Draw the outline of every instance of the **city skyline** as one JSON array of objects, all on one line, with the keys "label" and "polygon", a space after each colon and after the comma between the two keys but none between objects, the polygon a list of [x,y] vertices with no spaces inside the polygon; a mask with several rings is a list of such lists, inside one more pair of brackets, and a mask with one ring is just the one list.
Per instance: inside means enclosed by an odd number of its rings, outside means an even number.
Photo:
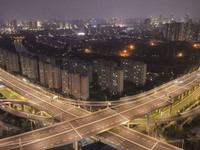
[{"label": "city skyline", "polygon": [[46,0],[40,1],[36,0],[32,1],[19,0],[15,1],[11,0],[2,0],[0,3],[0,11],[1,15],[0,19],[70,19],[79,18],[83,19],[87,18],[120,17],[143,18],[147,18],[151,16],[155,16],[162,15],[165,17],[170,17],[171,14],[175,19],[180,18],[184,18],[185,13],[189,14],[191,18],[199,19],[199,15],[200,11],[197,7],[200,5],[200,1],[196,0],[189,1],[183,0],[176,0],[175,2],[171,0],[166,1],[158,0],[154,0],[149,2],[142,0],[124,0],[126,1],[118,0],[99,1],[95,0],[83,0],[85,1],[78,0],[74,1],[70,0],[58,0],[60,1],[52,0]]}]

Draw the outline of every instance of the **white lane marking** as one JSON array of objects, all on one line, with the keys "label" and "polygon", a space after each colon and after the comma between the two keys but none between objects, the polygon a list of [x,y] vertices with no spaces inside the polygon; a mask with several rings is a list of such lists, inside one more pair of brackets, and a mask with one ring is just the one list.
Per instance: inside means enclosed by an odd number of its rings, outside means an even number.
[{"label": "white lane marking", "polygon": [[151,149],[152,150],[153,150],[156,145],[157,145],[158,141],[157,141]]},{"label": "white lane marking", "polygon": [[82,139],[83,138],[76,129],[72,126],[70,122],[68,120],[68,122],[70,125],[81,138]]}]

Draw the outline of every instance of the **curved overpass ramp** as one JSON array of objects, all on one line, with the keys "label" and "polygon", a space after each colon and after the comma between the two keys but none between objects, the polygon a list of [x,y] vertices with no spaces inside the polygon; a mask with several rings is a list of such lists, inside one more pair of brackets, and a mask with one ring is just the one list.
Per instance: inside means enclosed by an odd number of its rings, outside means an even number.
[{"label": "curved overpass ramp", "polygon": [[41,110],[41,107],[39,105],[32,103],[20,100],[16,100],[10,99],[12,100],[0,100],[0,109],[1,109],[13,115],[18,116],[20,117],[29,119],[39,121],[51,122],[52,120],[52,118],[48,117],[40,116],[27,113],[19,111],[8,106],[5,104],[20,104],[30,106],[35,108],[39,110]]},{"label": "curved overpass ramp", "polygon": [[150,119],[150,123],[157,123],[164,122],[177,121],[182,119],[186,119],[186,118],[194,116],[200,114],[200,106],[196,108],[189,111],[185,112],[175,115],[167,117],[154,118],[156,119],[152,122],[151,121]]}]

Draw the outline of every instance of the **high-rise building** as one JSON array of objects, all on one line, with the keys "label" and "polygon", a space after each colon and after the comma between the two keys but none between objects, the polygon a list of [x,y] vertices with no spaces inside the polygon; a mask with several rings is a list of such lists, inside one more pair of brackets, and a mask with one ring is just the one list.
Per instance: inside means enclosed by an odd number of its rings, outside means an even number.
[{"label": "high-rise building", "polygon": [[76,73],[83,74],[85,74],[89,76],[89,82],[92,82],[93,78],[92,71],[92,65],[82,60],[78,59],[64,58],[62,61],[62,63],[63,67],[67,69],[68,70],[72,71]]},{"label": "high-rise building", "polygon": [[102,89],[106,89],[107,88],[114,94],[118,93],[122,93],[123,91],[124,71],[120,68],[118,68],[116,63],[112,61],[107,61],[99,59],[96,60],[94,60],[92,64],[93,64],[93,70],[94,72],[97,76],[97,82],[99,86],[101,86]]},{"label": "high-rise building", "polygon": [[87,100],[89,97],[89,77],[86,75],[80,75],[80,99],[85,100]]},{"label": "high-rise building", "polygon": [[29,78],[36,79],[39,77],[38,74],[38,62],[36,58],[29,56],[24,55],[26,54],[20,54],[19,59],[20,57],[20,61],[22,74],[28,76]]},{"label": "high-rise building", "polygon": [[19,61],[18,54],[13,52],[8,52],[8,59],[10,59],[10,65],[11,63],[10,67],[10,71],[15,72],[19,72],[20,71],[19,68]]},{"label": "high-rise building", "polygon": [[171,41],[178,41],[180,36],[181,30],[181,23],[173,22],[174,23],[169,23],[165,24],[165,28],[164,35],[165,38]]},{"label": "high-rise building", "polygon": [[64,93],[68,95],[72,95],[74,98],[83,100],[87,100],[89,97],[89,79],[87,75],[83,75],[69,71],[65,69],[61,70],[62,87],[63,94]]},{"label": "high-rise building", "polygon": [[39,75],[40,83],[42,84],[46,84],[46,80],[44,79],[46,79],[45,72],[44,63],[42,61],[38,61],[39,71]]},{"label": "high-rise building", "polygon": [[7,19],[5,25],[6,23],[6,27],[10,27],[10,20]]},{"label": "high-rise building", "polygon": [[52,66],[52,70],[53,82],[53,88],[57,89],[61,88],[61,73],[60,66]]},{"label": "high-rise building", "polygon": [[6,50],[2,48],[0,48],[0,65],[1,67],[5,67],[6,63],[5,64],[6,60],[6,53],[5,55],[6,51]]},{"label": "high-rise building", "polygon": [[38,62],[39,68],[39,72],[40,80],[41,84],[47,85],[49,88],[53,89],[57,89],[61,88],[61,73],[60,68],[59,66],[44,62],[40,61]]},{"label": "high-rise building", "polygon": [[45,63],[47,63],[51,64],[56,65],[56,61],[55,57],[51,57],[43,55],[39,55],[39,60]]},{"label": "high-rise building", "polygon": [[37,29],[38,28],[38,24],[37,21],[33,21],[33,29]]},{"label": "high-rise building", "polygon": [[121,60],[121,68],[123,69],[124,73],[124,79],[132,82],[136,83],[136,85],[145,85],[146,81],[147,64],[143,63],[144,62],[135,61],[128,59],[124,59],[126,58],[122,59]]},{"label": "high-rise building", "polygon": [[17,29],[17,20],[12,20],[12,27],[15,29]]},{"label": "high-rise building", "polygon": [[32,29],[33,27],[33,22],[31,21],[28,22],[29,29]]},{"label": "high-rise building", "polygon": [[14,52],[9,51],[5,49],[0,48],[0,64],[1,66],[6,68],[8,71],[13,72],[20,72],[19,63],[19,61],[18,54]]},{"label": "high-rise building", "polygon": [[64,24],[65,23],[61,22],[59,24],[59,29],[63,29],[64,28]]},{"label": "high-rise building", "polygon": [[167,40],[174,41],[185,41],[194,42],[198,42],[200,32],[199,28],[200,28],[198,23],[190,21],[186,21],[188,22],[174,22],[165,24],[165,27],[164,36]]}]

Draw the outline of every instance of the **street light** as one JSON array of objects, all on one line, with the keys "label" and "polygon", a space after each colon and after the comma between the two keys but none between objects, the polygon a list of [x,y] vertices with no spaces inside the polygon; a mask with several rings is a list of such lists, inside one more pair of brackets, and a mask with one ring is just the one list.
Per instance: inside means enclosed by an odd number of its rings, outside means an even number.
[{"label": "street light", "polygon": [[179,57],[183,57],[183,53],[181,52],[180,52],[175,56]]},{"label": "street light", "polygon": [[135,46],[131,44],[130,46],[129,44],[129,49],[134,50],[135,48]]}]

